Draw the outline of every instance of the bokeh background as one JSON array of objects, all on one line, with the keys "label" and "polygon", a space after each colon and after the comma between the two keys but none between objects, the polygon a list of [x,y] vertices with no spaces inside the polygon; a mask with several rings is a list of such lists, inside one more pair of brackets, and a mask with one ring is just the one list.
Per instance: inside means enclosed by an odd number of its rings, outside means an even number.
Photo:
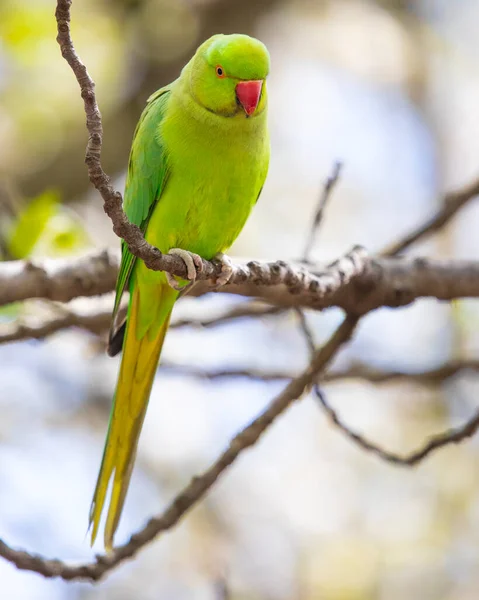
[{"label": "bokeh background", "polygon": [[[149,93],[176,77],[199,43],[213,33],[245,32],[261,38],[271,50],[272,70],[269,80],[272,162],[262,198],[231,254],[261,258],[296,258],[301,254],[322,184],[337,159],[345,165],[313,252],[316,259],[329,260],[359,242],[374,252],[437,210],[443,192],[464,185],[479,174],[479,0],[108,0],[75,0],[72,11],[74,44],[95,80],[105,128],[103,166],[122,189],[132,132]],[[183,521],[98,585],[48,581],[0,561],[0,595],[7,600],[115,599],[354,600],[475,600],[479,595],[479,439],[443,449],[413,470],[399,469],[363,453],[331,426],[311,397],[305,397],[274,425],[255,448],[245,453],[208,495]],[[0,536],[13,545],[57,557],[85,561],[93,556],[86,539],[87,513],[99,465],[119,360],[105,357],[103,340],[83,331],[69,329],[43,341],[25,341],[0,347]],[[0,0],[0,250],[2,259],[79,255],[93,248],[118,247],[97,193],[90,187],[83,161],[86,138],[83,110],[76,83],[55,42],[54,0]],[[170,368],[159,369],[117,542],[123,542],[223,449],[232,435],[256,416],[284,383],[194,377]],[[410,383],[374,385],[361,381],[335,382],[324,389],[347,423],[394,452],[418,447],[428,435],[464,421],[477,405],[477,377],[466,372],[434,388]],[[352,344],[338,357],[337,366],[360,361],[378,368],[420,371],[478,353],[478,303],[462,301],[449,305],[423,301],[404,310],[380,310],[364,319]],[[293,313],[202,329],[180,328],[169,333],[163,356],[169,364],[206,370],[254,367],[295,372],[307,363],[308,351]],[[477,206],[472,202],[446,231],[413,251],[434,256],[475,257],[479,248]],[[179,302],[174,317],[210,317],[242,299],[216,295]],[[41,319],[59,308],[40,301],[1,309],[0,320]],[[342,318],[338,311],[306,315],[319,344]],[[97,312],[100,300],[76,300],[76,310]],[[109,296],[100,304],[103,310],[113,303]]]}]

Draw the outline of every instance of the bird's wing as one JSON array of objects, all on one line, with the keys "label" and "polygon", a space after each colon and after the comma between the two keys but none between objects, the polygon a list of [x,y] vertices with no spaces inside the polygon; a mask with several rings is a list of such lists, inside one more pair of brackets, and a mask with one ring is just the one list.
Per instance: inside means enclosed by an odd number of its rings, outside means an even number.
[{"label": "bird's wing", "polygon": [[[159,134],[159,125],[164,117],[170,93],[171,86],[160,89],[149,98],[135,131],[130,155],[123,207],[128,219],[145,232],[152,211],[160,197],[168,176],[167,153]],[[122,239],[121,248],[122,254],[120,268],[116,286],[116,293],[109,339],[108,350],[109,354],[113,356],[121,350],[125,323],[117,323],[117,317],[121,299],[129,280],[136,258],[129,250],[127,245]]]}]

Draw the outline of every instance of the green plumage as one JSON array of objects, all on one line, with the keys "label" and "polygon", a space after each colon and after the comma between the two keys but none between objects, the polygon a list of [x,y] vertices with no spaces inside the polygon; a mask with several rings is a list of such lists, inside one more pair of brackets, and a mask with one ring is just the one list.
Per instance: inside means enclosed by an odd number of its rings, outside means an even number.
[{"label": "green plumage", "polygon": [[[203,43],[176,81],[151,96],[136,129],[132,146],[123,207],[130,220],[142,229],[148,242],[166,253],[173,248],[183,248],[209,259],[229,248],[239,234],[260,194],[268,170],[269,156],[269,140],[267,130],[267,92],[265,80],[269,70],[269,55],[261,42],[244,35],[217,35]],[[179,294],[168,285],[165,274],[147,269],[142,261],[135,259],[122,242],[122,259],[117,284],[111,336],[112,341],[117,329],[117,314],[122,293],[129,286],[130,298],[122,360],[102,463],[91,507],[92,544],[96,536],[109,482],[114,479],[105,532],[105,547],[111,548],[128,487],[139,437],[153,380],[172,308]],[[246,107],[240,103],[239,83],[253,81],[253,85],[262,82],[261,94],[252,114],[247,118]]]},{"label": "green plumage", "polygon": [[[167,176],[165,149],[157,133],[165,112],[168,91],[167,87],[157,91],[148,99],[148,103],[136,128],[129,162],[127,182],[124,198],[124,209],[130,221],[141,228],[145,232],[150,213],[160,195]],[[121,243],[122,253],[122,259],[116,286],[116,294],[113,315],[114,322],[121,299],[136,259],[129,251],[123,239]]]}]

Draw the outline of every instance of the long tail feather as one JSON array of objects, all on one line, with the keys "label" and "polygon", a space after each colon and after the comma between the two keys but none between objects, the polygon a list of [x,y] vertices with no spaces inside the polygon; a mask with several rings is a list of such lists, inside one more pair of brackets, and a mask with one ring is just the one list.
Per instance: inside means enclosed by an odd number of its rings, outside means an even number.
[{"label": "long tail feather", "polygon": [[136,287],[131,297],[122,359],[101,466],[90,510],[89,523],[92,527],[91,540],[92,546],[96,538],[109,484],[113,476],[113,483],[104,535],[105,549],[111,550],[114,536],[119,522],[130,480],[141,430],[147,408],[149,397],[175,298],[170,288],[160,295],[164,315],[165,302],[169,305],[161,324],[157,322],[139,338],[138,334],[139,300],[139,291]]}]

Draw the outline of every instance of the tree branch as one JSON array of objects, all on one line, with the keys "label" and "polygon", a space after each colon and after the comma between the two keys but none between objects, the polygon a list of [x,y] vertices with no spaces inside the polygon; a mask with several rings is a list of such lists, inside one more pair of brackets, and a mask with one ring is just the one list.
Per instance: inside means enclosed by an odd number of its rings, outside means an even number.
[{"label": "tree branch", "polygon": [[479,195],[479,178],[459,190],[446,194],[439,210],[435,215],[399,240],[383,250],[381,254],[384,256],[396,256],[418,241],[427,237],[443,228],[463,206],[471,200]]},{"label": "tree branch", "polygon": [[62,302],[67,302],[77,297],[99,296],[114,290],[119,266],[119,253],[104,251],[75,259],[51,259],[43,261],[14,261],[0,263],[0,306],[28,299],[39,298]]},{"label": "tree branch", "polygon": [[31,339],[42,340],[64,329],[75,327],[98,335],[108,330],[111,320],[111,310],[90,314],[83,314],[70,310],[64,310],[61,315],[51,317],[39,323],[33,323],[18,321],[13,323],[0,326],[0,344],[10,343],[16,341]]},{"label": "tree branch", "polygon": [[314,390],[315,396],[333,424],[339,429],[351,440],[362,449],[374,454],[386,461],[396,465],[409,467],[414,466],[423,460],[434,451],[449,444],[455,444],[459,443],[465,439],[473,436],[479,428],[479,411],[476,411],[472,418],[462,426],[450,429],[446,431],[431,437],[424,446],[408,454],[402,455],[396,454],[384,449],[379,446],[374,444],[358,433],[353,431],[346,425],[342,421],[336,412],[327,401],[325,394],[316,384]]},{"label": "tree branch", "polygon": [[176,497],[160,516],[151,518],[141,530],[132,536],[126,544],[115,548],[112,553],[105,555],[98,555],[93,562],[85,564],[72,564],[11,548],[4,541],[0,539],[0,555],[14,564],[18,569],[32,571],[49,578],[59,577],[68,581],[82,579],[98,581],[107,573],[126,560],[134,557],[137,552],[161,533],[172,528],[191,507],[200,500],[227,468],[234,462],[241,452],[255,444],[261,436],[269,427],[294,401],[298,400],[315,378],[322,372],[341,346],[349,340],[357,322],[356,317],[346,317],[342,324],[323,347],[317,351],[307,369],[289,383],[285,388],[270,404],[264,412],[232,439],[228,447],[202,475],[194,478]]},{"label": "tree branch", "polygon": [[315,343],[313,334],[308,324],[304,311],[300,308],[296,306],[295,310],[299,320],[299,328],[303,335],[310,357],[313,356],[316,349],[316,345]]},{"label": "tree branch", "polygon": [[316,236],[322,221],[325,209],[331,197],[333,191],[340,177],[342,166],[342,162],[336,162],[334,165],[331,173],[326,180],[323,186],[316,211],[304,249],[302,258],[302,262],[306,263],[310,263],[310,256]]},{"label": "tree branch", "polygon": [[[18,261],[0,264],[0,305],[31,298],[44,298],[64,302],[80,296],[94,296],[114,290],[119,266],[119,254],[104,251],[99,254],[70,260],[47,260],[42,263]],[[314,297],[324,297],[345,284],[364,270],[366,263],[365,251],[361,247],[357,247],[340,259],[316,274],[297,264],[280,261],[265,263],[251,261],[245,264],[233,265],[233,272],[229,283],[220,289],[242,294],[242,286],[284,286],[289,294],[297,297],[302,294]],[[199,295],[212,290],[211,286],[205,286],[195,293]],[[254,292],[245,295],[255,296]]]},{"label": "tree branch", "polygon": [[[0,326],[0,344],[29,339],[44,339],[64,329],[74,327],[99,335],[109,329],[111,322],[111,309],[92,312],[76,310],[62,305],[61,315],[53,315],[39,322],[32,319],[20,320]],[[278,314],[286,310],[282,307],[270,306],[252,301],[235,306],[219,314],[209,318],[186,318],[173,320],[170,324],[169,329],[186,327],[201,328],[208,328],[220,325],[243,318],[256,318]]]},{"label": "tree branch", "polygon": [[[357,364],[345,369],[331,370],[324,373],[321,378],[322,383],[328,383],[340,380],[361,380],[376,384],[408,382],[424,385],[438,385],[450,378],[467,371],[479,372],[479,360],[453,360],[435,369],[420,372],[398,371],[385,371],[373,368],[363,364]],[[212,369],[163,361],[160,366],[162,370],[184,376],[211,380],[229,378],[245,378],[253,380],[266,382],[271,381],[288,381],[296,377],[298,373],[282,370],[272,370],[253,368],[234,368]]]},{"label": "tree branch", "polygon": [[[297,306],[321,309],[335,306],[357,314],[363,314],[381,306],[398,307],[407,305],[420,298],[434,298],[442,300],[471,297],[479,298],[479,261],[455,260],[439,260],[420,258],[398,258],[366,257],[361,249],[355,249],[328,267],[316,267],[315,272],[307,271],[301,265],[280,261],[268,263],[251,262],[235,266],[233,280],[218,291],[258,298],[277,306]],[[70,260],[58,259],[30,262],[19,261],[0,263],[0,306],[13,302],[34,298],[42,298],[65,302],[77,297],[90,297],[114,291],[118,266],[118,254],[104,251],[98,254]],[[193,291],[196,296],[212,290],[208,285]]]}]

